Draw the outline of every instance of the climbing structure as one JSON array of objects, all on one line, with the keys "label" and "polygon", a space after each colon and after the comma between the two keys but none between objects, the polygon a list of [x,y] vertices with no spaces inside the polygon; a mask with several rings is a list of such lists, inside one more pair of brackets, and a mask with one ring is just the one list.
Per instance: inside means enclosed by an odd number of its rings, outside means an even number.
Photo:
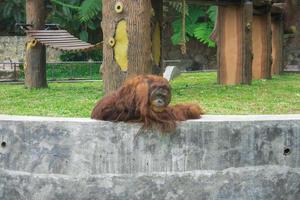
[{"label": "climbing structure", "polygon": [[36,44],[38,42],[48,47],[64,51],[88,51],[96,48],[100,48],[102,47],[102,43],[98,43],[95,45],[80,40],[69,33],[65,30],[29,30],[27,31],[26,31],[28,38],[29,36],[32,40],[32,44]]}]

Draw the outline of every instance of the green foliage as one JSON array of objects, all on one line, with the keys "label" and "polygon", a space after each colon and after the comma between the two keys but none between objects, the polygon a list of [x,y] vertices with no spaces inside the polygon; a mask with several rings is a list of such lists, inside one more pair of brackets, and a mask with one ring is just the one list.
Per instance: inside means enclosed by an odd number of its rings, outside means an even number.
[{"label": "green foliage", "polygon": [[62,54],[60,56],[60,60],[65,61],[88,61],[90,59],[94,61],[102,61],[102,51],[101,51],[98,49],[95,50],[87,52],[62,52]]},{"label": "green foliage", "polygon": [[[214,6],[207,7],[191,5],[188,4],[186,14],[186,25],[185,29],[186,33],[186,41],[193,37],[197,39],[201,42],[208,45],[210,47],[215,47],[215,42],[211,40],[209,36],[213,30],[216,16],[216,7]],[[180,15],[172,24],[173,34],[171,38],[173,44],[176,45],[181,43],[182,37],[182,18]],[[175,10],[181,15],[181,4],[177,2],[170,2],[169,4],[174,7]]]},{"label": "green foliage", "polygon": [[66,3],[60,0],[52,0],[50,1],[56,4],[60,5],[64,8],[67,8],[79,10],[81,8],[79,6],[75,6],[71,4]]},{"label": "green foliage", "polygon": [[103,59],[103,54],[102,50],[96,49],[97,50],[93,50],[88,52],[88,58],[93,60],[94,61],[102,61]]},{"label": "green foliage", "polygon": [[0,24],[0,28],[1,32],[4,31],[8,33],[18,32],[19,31],[15,30],[15,23],[20,22],[24,22],[25,20],[25,0],[8,0],[6,1],[0,1],[0,19],[1,23]]},{"label": "green foliage", "polygon": [[[101,15],[102,5],[102,0],[86,0],[76,1],[72,3],[70,2],[67,3],[62,1],[63,0],[51,0],[52,2],[61,6],[64,8],[68,8],[72,9],[77,10],[79,14],[79,18],[81,22],[88,22],[96,18]],[[82,5],[78,6],[74,6],[73,3],[79,3]]]},{"label": "green foliage", "polygon": [[[59,0],[51,0],[52,6],[50,14],[47,20],[52,23],[57,23],[61,25],[65,29],[66,29],[74,35],[84,41],[89,41],[93,43],[99,42],[100,38],[99,31],[100,33],[100,22],[101,16],[100,11],[97,9],[101,8],[101,0]],[[99,38],[95,42],[95,38]],[[95,10],[99,11],[98,13]]]},{"label": "green foliage", "polygon": [[[182,11],[182,3],[172,1],[168,1],[168,5],[173,8],[176,12],[181,13]],[[188,7],[186,7],[185,12],[186,13],[188,14],[189,11]]]},{"label": "green foliage", "polygon": [[208,23],[202,22],[204,23],[199,23],[195,29],[194,30],[194,37],[198,39],[201,42],[208,45],[208,47],[215,47],[215,42],[210,39],[210,35],[212,31],[213,27],[211,27],[209,23]]},{"label": "green foliage", "polygon": [[80,19],[82,22],[86,22],[91,20],[97,16],[97,15],[101,15],[102,5],[102,0],[85,0],[82,4],[81,3],[79,15],[80,13]]},{"label": "green foliage", "polygon": [[62,52],[62,54],[60,56],[60,60],[63,61],[81,61],[86,60],[86,54],[83,52],[71,52],[65,51],[67,52]]},{"label": "green foliage", "polygon": [[211,22],[215,22],[216,21],[217,13],[217,7],[215,6],[209,6],[209,7],[206,13],[207,13],[209,18]]},{"label": "green foliage", "polygon": [[[205,15],[204,9],[200,7],[188,7],[188,14],[186,17],[186,39],[187,41],[192,37],[194,36],[194,30],[197,26],[198,24],[197,22],[199,17],[201,17]],[[171,38],[173,44],[178,44],[181,42],[182,26],[182,21],[181,17],[180,17],[172,23],[173,32],[173,36]]]},{"label": "green foliage", "polygon": [[86,30],[82,30],[79,34],[80,39],[87,42],[88,40],[88,32]]}]

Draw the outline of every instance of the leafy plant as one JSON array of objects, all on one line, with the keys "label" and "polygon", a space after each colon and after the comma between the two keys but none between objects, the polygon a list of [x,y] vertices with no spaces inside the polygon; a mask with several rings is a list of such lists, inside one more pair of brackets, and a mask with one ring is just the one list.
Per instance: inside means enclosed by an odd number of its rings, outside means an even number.
[{"label": "leafy plant", "polygon": [[194,33],[194,37],[198,39],[201,42],[208,45],[208,47],[215,47],[215,42],[210,39],[210,35],[213,29],[213,26],[212,26],[208,23],[203,22],[198,24],[196,28],[195,26]]},{"label": "leafy plant", "polygon": [[84,1],[83,1],[80,7],[80,11],[79,12],[80,16],[80,20],[83,22],[86,22],[91,20],[101,13],[102,7],[102,0],[86,0]]},{"label": "leafy plant", "polygon": [[101,51],[98,49],[87,52],[62,52],[62,54],[60,56],[60,60],[65,61],[86,61],[90,59],[94,61],[101,61],[103,57],[102,55],[102,51]]},{"label": "leafy plant", "polygon": [[[187,5],[187,11],[185,12],[186,16],[186,20],[185,25],[186,23],[185,31],[186,37],[186,41],[189,41],[190,38],[195,38],[209,47],[215,47],[215,42],[210,39],[210,35],[213,30],[216,17],[216,7],[214,6],[207,7],[203,6],[198,6],[192,5],[194,6]],[[176,45],[180,44],[182,41],[182,18],[180,15],[176,20],[172,22],[173,34],[171,38],[173,44]],[[173,7],[178,13],[178,14],[182,14],[180,3],[176,2],[170,2],[169,5]]]},{"label": "leafy plant", "polygon": [[80,6],[73,5],[72,3],[68,2],[69,3],[64,2],[61,0],[50,0],[54,3],[63,6],[63,8],[68,8],[72,9],[77,10],[79,14],[79,18],[81,22],[87,22],[94,19],[95,17],[96,19],[98,15],[100,15],[102,8],[102,0],[85,0],[77,2],[74,3],[80,3]]},{"label": "leafy plant", "polygon": [[8,1],[0,1],[0,20],[1,22],[0,27],[1,31],[10,32],[15,32],[15,23],[20,22],[24,22],[25,20],[25,0],[10,0]]},{"label": "leafy plant", "polygon": [[59,0],[50,0],[54,3],[62,6],[65,8],[69,8],[78,10],[81,8],[78,6],[67,3],[64,2]]},{"label": "leafy plant", "polygon": [[[63,27],[79,38],[84,41],[89,41],[91,32],[100,32],[100,23],[101,15],[100,11],[102,7],[102,0],[68,0],[70,1],[62,0],[51,0],[52,4],[52,10],[51,15],[47,18],[52,22],[59,23]],[[91,41],[94,42],[96,41]]]}]

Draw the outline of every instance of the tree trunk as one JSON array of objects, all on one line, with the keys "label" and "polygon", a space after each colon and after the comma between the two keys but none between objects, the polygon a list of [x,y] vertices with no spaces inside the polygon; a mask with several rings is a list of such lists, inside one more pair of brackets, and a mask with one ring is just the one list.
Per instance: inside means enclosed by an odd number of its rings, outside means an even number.
[{"label": "tree trunk", "polygon": [[251,82],[252,51],[251,42],[251,37],[252,15],[253,11],[252,7],[252,2],[246,2],[241,5],[219,6],[218,9],[218,15],[217,22],[218,26],[217,30],[218,34],[217,38],[218,42],[218,51],[217,55],[218,63],[218,82],[221,84],[231,85],[236,84],[250,84]]},{"label": "tree trunk", "polygon": [[141,0],[137,1],[127,0],[103,0],[102,17],[103,43],[103,68],[102,66],[104,85],[104,92],[107,94],[117,89],[127,77],[139,74],[148,74],[152,72],[152,66],[153,61],[151,53],[151,28],[150,24],[151,20],[151,0]]},{"label": "tree trunk", "polygon": [[152,73],[158,75],[162,74],[164,69],[163,70],[162,56],[163,58],[162,51],[162,36],[163,8],[163,1],[161,0],[151,0],[153,11],[151,21],[151,31],[152,51],[152,56],[153,60],[152,67]]},{"label": "tree trunk", "polygon": [[[38,88],[47,87],[46,72],[46,51],[45,46],[37,42],[32,38],[27,37],[24,69],[25,71],[25,87],[30,88]],[[26,0],[26,12],[27,24],[32,24],[32,30],[44,29],[45,21],[45,6],[44,1],[38,0]]]}]

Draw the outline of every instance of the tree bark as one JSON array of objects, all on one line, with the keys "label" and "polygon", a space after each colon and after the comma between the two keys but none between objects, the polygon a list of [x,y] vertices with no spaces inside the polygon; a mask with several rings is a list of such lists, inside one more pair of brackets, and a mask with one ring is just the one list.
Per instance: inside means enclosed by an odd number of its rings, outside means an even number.
[{"label": "tree bark", "polygon": [[[33,38],[27,37],[24,69],[25,71],[25,87],[30,88],[40,88],[47,87],[46,70],[46,50],[44,45],[34,42]],[[37,30],[44,29],[45,21],[45,5],[43,0],[26,0],[26,18],[27,24],[32,24],[32,29]]]},{"label": "tree bark", "polygon": [[103,0],[102,17],[103,43],[103,66],[102,68],[104,84],[104,92],[107,94],[117,89],[127,77],[139,74],[150,74],[152,71],[151,38],[151,13],[152,11],[151,0],[141,0],[137,1],[127,0]]}]

